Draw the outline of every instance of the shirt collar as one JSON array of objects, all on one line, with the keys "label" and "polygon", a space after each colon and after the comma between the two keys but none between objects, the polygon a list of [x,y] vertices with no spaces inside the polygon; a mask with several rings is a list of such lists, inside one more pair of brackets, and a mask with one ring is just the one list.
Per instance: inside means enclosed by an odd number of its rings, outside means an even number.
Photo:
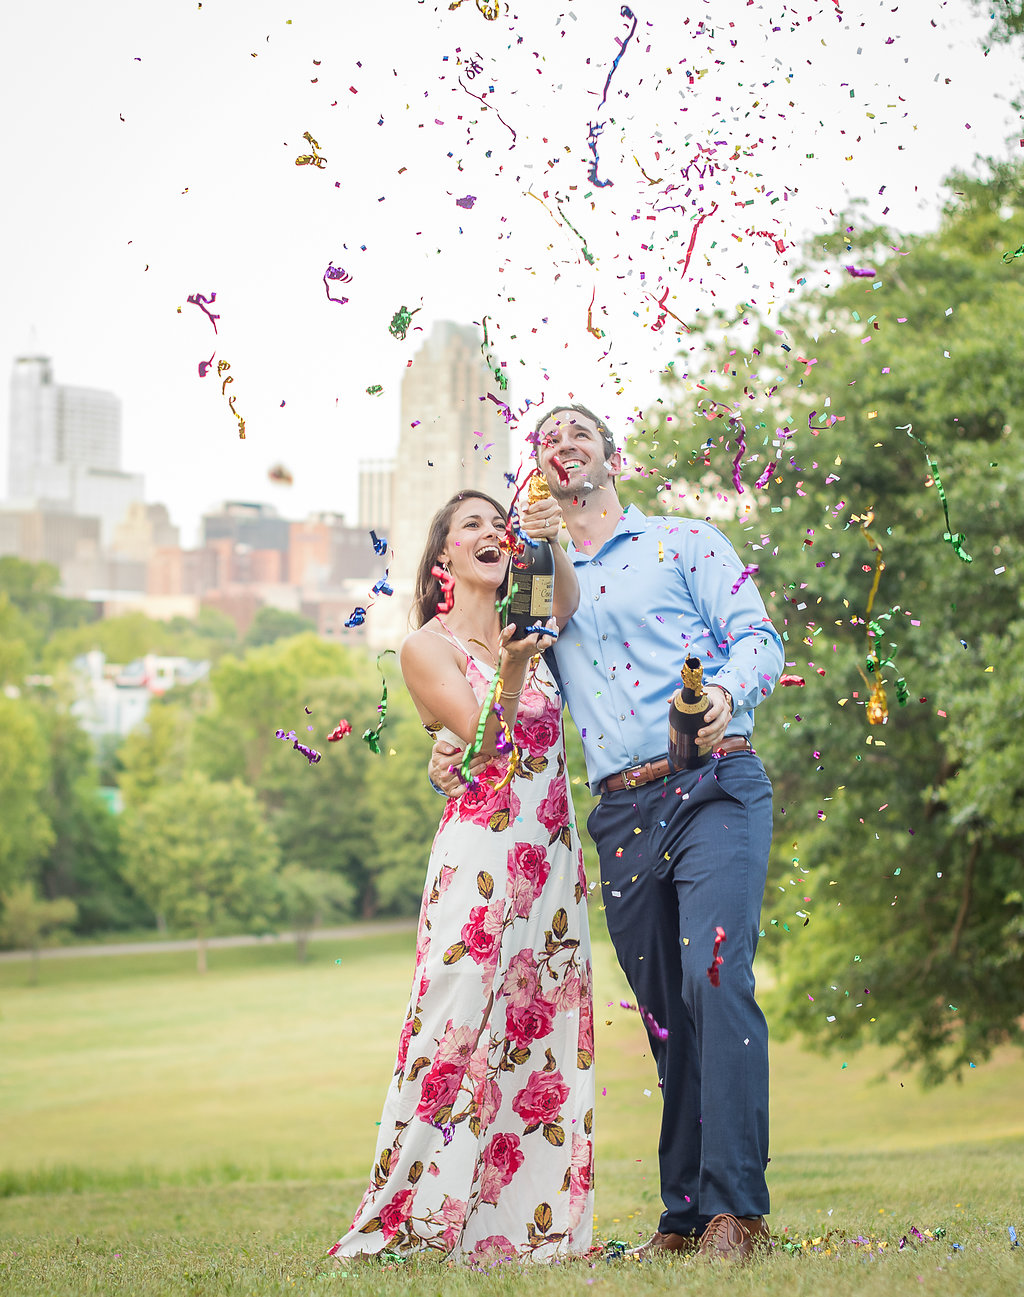
[{"label": "shirt collar", "polygon": [[567,555],[574,565],[588,563],[599,557],[619,536],[630,536],[643,534],[646,529],[647,516],[635,505],[628,505],[621,515],[612,534],[596,552],[578,549],[570,538],[567,548]]}]

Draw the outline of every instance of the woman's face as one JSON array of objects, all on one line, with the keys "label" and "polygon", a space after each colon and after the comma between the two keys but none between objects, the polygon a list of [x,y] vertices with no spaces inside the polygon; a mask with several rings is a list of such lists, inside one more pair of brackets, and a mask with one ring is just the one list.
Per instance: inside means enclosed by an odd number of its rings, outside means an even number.
[{"label": "woman's face", "polygon": [[469,497],[459,503],[452,517],[443,553],[439,557],[446,562],[456,582],[480,583],[497,589],[504,579],[508,564],[508,557],[500,547],[505,531],[505,518],[485,500],[475,497]]}]

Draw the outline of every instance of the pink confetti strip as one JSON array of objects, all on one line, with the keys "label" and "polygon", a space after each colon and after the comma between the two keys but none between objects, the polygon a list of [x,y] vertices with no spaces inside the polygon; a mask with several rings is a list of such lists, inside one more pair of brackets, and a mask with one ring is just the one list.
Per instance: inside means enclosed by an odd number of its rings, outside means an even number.
[{"label": "pink confetti strip", "polygon": [[750,564],[745,566],[741,574],[730,590],[732,594],[736,594],[745,581],[751,576],[757,574],[760,567],[756,564]]},{"label": "pink confetti strip", "polygon": [[719,970],[724,963],[724,959],[719,953],[721,945],[726,941],[726,934],[722,926],[716,926],[715,932],[716,934],[711,964],[706,971],[711,984],[716,987],[720,985],[720,977]]}]

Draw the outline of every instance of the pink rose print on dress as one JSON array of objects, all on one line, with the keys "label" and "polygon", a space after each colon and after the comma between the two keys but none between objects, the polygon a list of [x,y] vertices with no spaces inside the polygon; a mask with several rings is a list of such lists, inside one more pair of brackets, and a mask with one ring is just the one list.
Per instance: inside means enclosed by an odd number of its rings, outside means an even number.
[{"label": "pink rose print on dress", "polygon": [[479,1033],[474,1027],[466,1025],[454,1027],[450,1018],[444,1034],[440,1040],[434,1058],[435,1066],[448,1063],[456,1064],[464,1072],[469,1066],[473,1053],[476,1048]]},{"label": "pink rose print on dress", "polygon": [[413,1206],[413,1190],[407,1189],[398,1192],[387,1205],[382,1208],[379,1213],[381,1224],[381,1229],[387,1238],[394,1237],[411,1214]]},{"label": "pink rose print on dress", "polygon": [[537,1071],[532,1073],[525,1087],[518,1092],[513,1101],[513,1110],[520,1115],[526,1125],[553,1124],[559,1116],[561,1108],[569,1094],[569,1089],[558,1070],[548,1073]]},{"label": "pink rose print on dress", "polygon": [[502,1100],[502,1089],[494,1078],[486,1078],[480,1083],[474,1094],[474,1101],[478,1109],[482,1129],[486,1130],[495,1119],[500,1109]]},{"label": "pink rose print on dress", "polygon": [[578,876],[577,881],[584,894],[587,890],[587,881],[582,850],[578,850],[577,857]]},{"label": "pink rose print on dress", "polygon": [[554,988],[552,995],[556,1011],[565,1012],[575,1009],[579,1006],[582,990],[582,983],[580,977],[573,972]]},{"label": "pink rose print on dress", "polygon": [[516,1253],[514,1247],[506,1237],[501,1235],[492,1235],[479,1241],[468,1259],[477,1262],[498,1256],[505,1257],[513,1257]]},{"label": "pink rose print on dress", "polygon": [[444,896],[450,886],[456,871],[452,866],[446,865],[441,868],[436,884],[439,899]]},{"label": "pink rose print on dress", "polygon": [[496,898],[486,905],[471,908],[469,920],[461,930],[462,941],[471,957],[477,964],[489,964],[495,960],[502,930],[504,903],[501,898]]},{"label": "pink rose print on dress", "polygon": [[579,1011],[580,1017],[578,1049],[588,1054],[592,1057],[594,1052],[594,1024],[592,995],[589,984],[581,992]]},{"label": "pink rose print on dress", "polygon": [[528,916],[534,903],[541,893],[550,873],[550,864],[544,848],[536,844],[516,843],[509,855],[509,896],[512,914],[522,919]]},{"label": "pink rose print on dress", "polygon": [[521,950],[510,960],[499,994],[507,999],[510,1006],[521,1008],[528,1007],[541,992],[539,973],[535,958],[531,950]]},{"label": "pink rose print on dress", "polygon": [[412,1035],[413,1025],[414,1019],[412,1014],[410,1014],[403,1026],[399,1043],[397,1059],[397,1068],[399,1071],[404,1070],[406,1062],[410,1040]]},{"label": "pink rose print on dress", "polygon": [[565,779],[563,775],[552,780],[547,794],[538,807],[537,813],[538,819],[551,834],[556,834],[568,825],[569,819],[568,799]]},{"label": "pink rose print on dress", "polygon": [[499,1133],[494,1136],[483,1151],[479,1201],[495,1205],[502,1190],[510,1183],[518,1169],[522,1166],[525,1158],[520,1148],[520,1137],[514,1134]]},{"label": "pink rose print on dress", "polygon": [[505,774],[496,764],[488,767],[478,778],[476,786],[465,790],[460,797],[449,799],[442,822],[449,817],[449,812],[458,814],[460,821],[487,826],[495,812],[504,811],[508,813],[510,822],[518,815],[521,805],[511,786],[498,790],[493,787]]},{"label": "pink rose print on dress", "polygon": [[573,1134],[570,1168],[569,1195],[569,1227],[574,1228],[580,1224],[592,1181],[592,1147],[589,1141],[577,1134]]},{"label": "pink rose print on dress", "polygon": [[421,1095],[416,1114],[426,1121],[433,1123],[436,1115],[441,1109],[454,1104],[460,1088],[464,1069],[452,1063],[435,1064],[423,1079],[421,1087]]},{"label": "pink rose print on dress", "polygon": [[517,1048],[527,1048],[535,1041],[549,1035],[553,1025],[555,1009],[553,1003],[544,996],[539,994],[528,1006],[523,1007],[509,1006],[506,1014],[506,1034]]},{"label": "pink rose print on dress", "polygon": [[530,757],[544,757],[558,742],[561,732],[561,713],[556,707],[548,706],[539,716],[529,718],[524,722],[517,723],[515,730],[515,738],[520,745],[528,750]]}]

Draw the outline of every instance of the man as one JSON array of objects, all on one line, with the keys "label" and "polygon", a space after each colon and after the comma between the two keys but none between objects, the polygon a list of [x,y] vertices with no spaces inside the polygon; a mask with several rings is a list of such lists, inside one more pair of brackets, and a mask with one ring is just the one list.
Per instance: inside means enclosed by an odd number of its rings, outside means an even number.
[{"label": "man", "polygon": [[[582,736],[590,788],[601,796],[587,823],[600,857],[603,906],[618,960],[643,1011],[664,1097],[659,1154],[663,1211],[657,1234],[635,1254],[700,1251],[703,1256],[744,1260],[767,1241],[768,1063],[766,1022],[755,1000],[752,964],[758,937],[772,826],[771,785],[750,743],[754,707],[771,693],[784,664],[782,644],[730,541],[716,528],[698,519],[647,517],[633,505],[623,511],[615,487],[623,460],[604,421],[578,404],[552,409],[538,423],[537,461],[554,498],[523,511],[527,532],[551,522],[545,515],[560,508],[571,540],[567,555],[580,585],[579,606],[552,650],[565,703]],[[669,705],[686,656],[700,657],[710,701],[697,742],[713,747],[713,758],[697,770],[672,773],[666,759]],[[449,789],[440,772],[451,758],[442,753],[432,760],[431,776]]]}]

